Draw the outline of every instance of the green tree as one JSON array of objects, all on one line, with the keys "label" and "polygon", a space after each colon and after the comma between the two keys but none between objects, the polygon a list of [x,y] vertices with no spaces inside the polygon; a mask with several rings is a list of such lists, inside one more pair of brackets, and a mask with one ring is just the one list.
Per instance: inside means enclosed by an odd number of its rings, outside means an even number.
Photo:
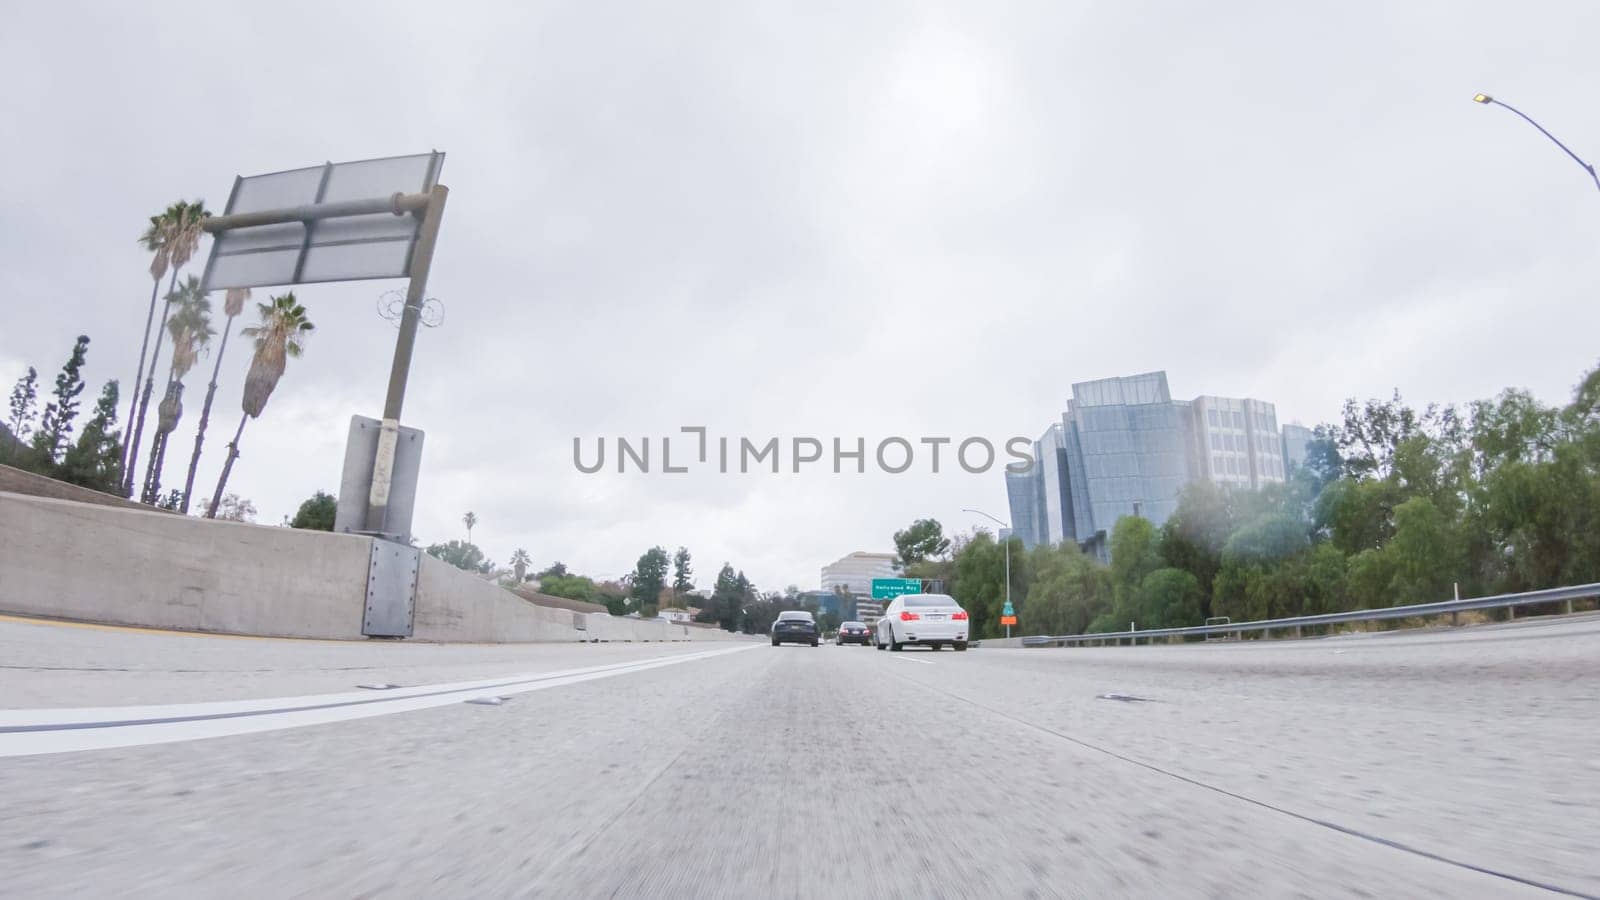
[{"label": "green tree", "polygon": [[471,532],[478,522],[478,518],[474,512],[468,511],[463,515],[462,520],[466,530],[468,543],[472,543]]},{"label": "green tree", "polygon": [[1395,605],[1392,601],[1395,570],[1393,558],[1382,550],[1374,548],[1361,551],[1349,558],[1346,582],[1350,600],[1355,609],[1380,608]]},{"label": "green tree", "polygon": [[[158,281],[157,262],[164,268],[170,266],[171,278],[149,366],[144,373],[145,382],[142,393],[137,397],[138,411],[136,416],[130,415],[132,431],[128,460],[124,472],[123,494],[131,497],[138,451],[152,393],[168,316],[176,299],[176,282],[178,274],[197,249],[203,232],[200,223],[211,214],[205,209],[203,201],[173,203],[162,215],[151,219],[151,227],[141,240],[156,256],[151,269],[152,276]],[[147,316],[146,344],[149,336],[149,322]],[[134,386],[138,394],[137,380]]]},{"label": "green tree", "polygon": [[692,578],[691,556],[686,547],[680,546],[673,557],[673,578],[672,589],[677,598],[682,598],[694,589]]},{"label": "green tree", "polygon": [[725,562],[715,580],[712,593],[697,617],[698,622],[719,624],[726,631],[737,632],[743,617],[744,596],[735,571],[731,564]]},{"label": "green tree", "polygon": [[[965,543],[955,557],[953,577],[949,583],[949,591],[969,613],[969,638],[978,640],[1001,633],[999,619],[1006,596],[1006,545],[995,541],[987,531],[980,531]],[[1019,539],[1011,538],[1013,599],[1026,594],[1025,552]]]},{"label": "green tree", "polygon": [[80,335],[68,360],[56,379],[52,399],[45,407],[38,430],[33,436],[33,449],[40,465],[46,474],[53,473],[69,440],[78,411],[79,397],[85,386],[81,374],[90,338]]},{"label": "green tree", "polygon": [[516,583],[521,584],[526,580],[526,574],[533,561],[525,549],[517,548],[512,555],[510,561]]},{"label": "green tree", "polygon": [[1395,605],[1434,602],[1451,598],[1453,584],[1460,576],[1460,555],[1455,533],[1444,516],[1428,497],[1417,496],[1395,508],[1396,530],[1393,538],[1383,552],[1392,558],[1395,572],[1392,587]]},{"label": "green tree", "polygon": [[1198,579],[1191,573],[1176,568],[1161,568],[1150,572],[1141,581],[1129,621],[1137,622],[1140,629],[1151,628],[1180,627],[1203,624],[1202,606],[1203,596]]},{"label": "green tree", "polygon": [[337,510],[337,498],[333,495],[318,489],[312,496],[301,503],[289,526],[298,529],[329,531],[334,529]]},{"label": "green tree", "polygon": [[895,532],[893,538],[897,553],[896,566],[902,570],[918,562],[944,556],[950,548],[950,541],[944,537],[942,525],[936,520],[929,518],[915,520],[912,525],[903,530]]},{"label": "green tree", "polygon": [[240,335],[254,340],[255,350],[245,384],[242,402],[243,415],[232,441],[207,516],[213,519],[233,464],[239,455],[239,444],[245,424],[251,418],[259,418],[285,371],[287,359],[302,355],[304,344],[314,330],[305,307],[299,304],[292,292],[271,299],[269,303],[257,304],[259,324],[242,330]]},{"label": "green tree", "polygon": [[1110,571],[1083,554],[1073,542],[1065,542],[1057,546],[1039,545],[1030,551],[1028,562],[1031,578],[1025,599],[1019,606],[1019,624],[1024,634],[1073,634],[1087,632],[1090,622],[1110,612],[1113,592]]},{"label": "green tree", "polygon": [[424,552],[462,570],[482,574],[490,574],[494,569],[493,563],[485,558],[480,548],[473,544],[457,540],[452,540],[445,543],[436,543],[428,546]]},{"label": "green tree", "polygon": [[1209,615],[1209,601],[1214,580],[1221,565],[1222,549],[1236,527],[1234,513],[1222,488],[1210,482],[1198,481],[1187,485],[1180,493],[1177,508],[1162,526],[1160,553],[1166,565],[1186,571],[1196,577],[1203,595],[1202,612]]},{"label": "green tree", "polygon": [[219,348],[215,358],[212,374],[202,408],[190,462],[185,481],[183,512],[187,513],[214,398],[216,392],[220,369],[235,318],[242,312],[245,301],[252,295],[248,288],[231,288],[226,291],[224,310],[226,317]]},{"label": "green tree", "polygon": [[658,546],[647,550],[638,560],[632,576],[630,595],[635,604],[635,609],[643,617],[647,617],[647,609],[655,607],[661,592],[666,586],[670,561],[666,550]]},{"label": "green tree", "polygon": [[27,374],[17,381],[10,396],[8,424],[12,442],[7,451],[7,461],[15,463],[22,462],[19,458],[22,447],[27,444],[32,433],[37,406],[37,372],[31,365],[27,370]]},{"label": "green tree", "polygon": [[1118,622],[1137,621],[1140,589],[1146,576],[1163,565],[1156,530],[1150,521],[1138,516],[1122,516],[1115,522],[1111,538],[1111,574],[1113,589],[1113,608]]},{"label": "green tree", "polygon": [[66,451],[59,474],[62,480],[107,493],[114,493],[120,488],[122,450],[120,434],[116,429],[117,407],[119,400],[118,383],[113,379],[105,384],[95,407],[93,415],[82,431],[77,442]]},{"label": "green tree", "polygon": [[1348,562],[1342,552],[1330,542],[1321,542],[1306,556],[1302,587],[1304,598],[1301,614],[1312,615],[1346,610],[1350,608],[1348,581]]},{"label": "green tree", "polygon": [[599,597],[599,588],[593,580],[585,576],[565,574],[545,574],[539,576],[539,592],[547,595],[587,602],[604,603]]}]

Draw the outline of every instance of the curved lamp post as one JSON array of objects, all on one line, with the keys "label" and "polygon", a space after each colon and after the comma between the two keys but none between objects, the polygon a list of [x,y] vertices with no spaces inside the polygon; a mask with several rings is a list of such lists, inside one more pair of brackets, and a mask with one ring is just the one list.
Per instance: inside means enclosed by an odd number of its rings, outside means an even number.
[{"label": "curved lamp post", "polygon": [[1495,105],[1503,107],[1521,118],[1537,129],[1554,143],[1585,170],[1591,177],[1598,189],[1600,189],[1600,175],[1597,175],[1595,167],[1581,158],[1546,129],[1521,111],[1489,95],[1482,93],[1478,93],[1473,97],[1474,102],[1485,105]]}]

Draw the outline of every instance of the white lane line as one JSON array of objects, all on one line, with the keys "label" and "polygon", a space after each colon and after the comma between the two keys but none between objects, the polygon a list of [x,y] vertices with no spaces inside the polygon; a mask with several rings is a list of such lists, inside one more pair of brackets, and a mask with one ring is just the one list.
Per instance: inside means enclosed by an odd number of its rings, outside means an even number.
[{"label": "white lane line", "polygon": [[245,701],[75,709],[7,710],[0,713],[0,757],[21,756],[159,744],[262,732],[361,719],[444,706],[486,697],[505,696],[560,687],[751,650],[756,644],[718,650],[645,659],[633,662],[548,672],[532,672],[484,680],[417,686],[376,695],[369,691]]},{"label": "white lane line", "polygon": [[934,663],[930,660],[918,659],[912,656],[897,655],[890,658],[906,662],[928,665],[933,665]]}]

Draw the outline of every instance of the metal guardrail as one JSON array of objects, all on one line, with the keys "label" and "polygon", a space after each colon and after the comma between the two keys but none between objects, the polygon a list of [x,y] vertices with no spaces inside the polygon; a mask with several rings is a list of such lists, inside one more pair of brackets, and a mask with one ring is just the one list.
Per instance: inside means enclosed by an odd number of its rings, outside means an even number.
[{"label": "metal guardrail", "polygon": [[1214,625],[1055,636],[1022,637],[1022,647],[1062,646],[1092,642],[1130,640],[1137,645],[1138,639],[1219,635],[1241,635],[1245,632],[1263,632],[1268,637],[1273,630],[1298,630],[1306,626],[1331,625],[1352,622],[1424,617],[1475,610],[1507,608],[1542,603],[1566,601],[1570,613],[1572,600],[1600,596],[1600,582],[1551,589],[1413,605]]}]

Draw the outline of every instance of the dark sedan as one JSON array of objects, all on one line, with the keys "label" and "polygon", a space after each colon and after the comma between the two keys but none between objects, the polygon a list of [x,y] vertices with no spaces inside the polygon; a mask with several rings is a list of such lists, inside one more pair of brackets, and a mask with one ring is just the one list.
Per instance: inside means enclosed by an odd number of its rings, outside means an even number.
[{"label": "dark sedan", "polygon": [[841,645],[855,643],[865,646],[871,644],[871,631],[865,623],[857,621],[842,622],[837,635],[837,643]]},{"label": "dark sedan", "polygon": [[771,642],[774,647],[782,643],[803,643],[815,647],[819,645],[819,630],[811,612],[791,610],[780,613],[771,630]]}]

